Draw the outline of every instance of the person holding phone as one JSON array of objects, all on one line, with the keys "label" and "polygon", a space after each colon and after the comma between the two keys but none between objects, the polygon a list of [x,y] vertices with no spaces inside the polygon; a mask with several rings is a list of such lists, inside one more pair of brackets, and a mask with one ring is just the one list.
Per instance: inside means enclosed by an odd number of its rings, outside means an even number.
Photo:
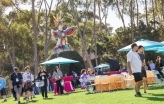
[{"label": "person holding phone", "polygon": [[41,87],[41,91],[43,99],[48,99],[47,91],[48,81],[47,83],[48,75],[43,66],[40,66],[39,69],[38,78],[36,78],[40,81],[44,81],[44,86]]}]

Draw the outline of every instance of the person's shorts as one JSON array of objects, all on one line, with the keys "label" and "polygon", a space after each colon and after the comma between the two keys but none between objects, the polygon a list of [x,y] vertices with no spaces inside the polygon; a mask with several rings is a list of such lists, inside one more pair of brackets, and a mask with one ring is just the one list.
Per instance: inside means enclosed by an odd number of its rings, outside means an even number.
[{"label": "person's shorts", "polygon": [[33,90],[33,86],[31,84],[29,87],[27,83],[25,83],[24,90],[24,92],[30,91],[31,93]]},{"label": "person's shorts", "polygon": [[6,95],[6,91],[5,88],[3,88],[0,90],[1,96]]},{"label": "person's shorts", "polygon": [[147,78],[147,76],[145,68],[142,66],[142,68],[141,73],[143,77]]},{"label": "person's shorts", "polygon": [[139,72],[137,73],[133,73],[134,78],[135,82],[138,82],[143,80],[143,75]]},{"label": "person's shorts", "polygon": [[13,88],[14,86],[14,91],[17,93],[21,94],[22,92],[22,85],[20,84],[18,85],[14,85]]},{"label": "person's shorts", "polygon": [[33,91],[33,87],[24,89],[26,93],[28,91],[32,92]]}]

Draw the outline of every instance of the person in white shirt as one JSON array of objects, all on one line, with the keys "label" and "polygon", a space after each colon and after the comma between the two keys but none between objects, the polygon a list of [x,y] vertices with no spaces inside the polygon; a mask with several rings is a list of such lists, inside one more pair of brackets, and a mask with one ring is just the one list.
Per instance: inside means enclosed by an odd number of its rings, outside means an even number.
[{"label": "person in white shirt", "polygon": [[153,70],[155,69],[155,65],[152,60],[151,60],[149,64],[149,65],[152,71]]},{"label": "person in white shirt", "polygon": [[142,96],[140,92],[140,87],[142,84],[142,79],[143,81],[142,77],[143,79],[141,72],[142,63],[141,62],[140,57],[137,52],[138,48],[137,44],[133,43],[131,46],[132,50],[128,52],[127,57],[127,65],[129,69],[129,74],[132,75],[133,74],[136,84],[135,89],[136,93],[135,96],[137,97],[141,97]]},{"label": "person in white shirt", "polygon": [[[30,97],[32,101],[33,93],[33,85],[34,77],[30,72],[30,67],[28,66],[25,67],[25,72],[23,74],[23,81],[25,84],[24,83],[24,88],[26,96],[26,101],[30,100],[29,99],[29,97]],[[30,94],[30,95],[29,96],[29,94]]]}]

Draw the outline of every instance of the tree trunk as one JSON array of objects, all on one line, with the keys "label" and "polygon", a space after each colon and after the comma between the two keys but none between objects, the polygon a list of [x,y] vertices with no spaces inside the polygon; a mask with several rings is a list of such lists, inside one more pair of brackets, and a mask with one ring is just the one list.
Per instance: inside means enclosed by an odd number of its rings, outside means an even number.
[{"label": "tree trunk", "polygon": [[162,0],[162,10],[163,22],[164,20],[164,0]]},{"label": "tree trunk", "polygon": [[137,20],[136,21],[138,27],[139,21],[139,11],[138,4],[138,0],[136,0],[137,13]]},{"label": "tree trunk", "polygon": [[32,22],[33,26],[34,38],[34,74],[37,75],[38,62],[37,55],[37,30],[35,16],[35,0],[32,0]]},{"label": "tree trunk", "polygon": [[116,6],[120,17],[122,21],[124,29],[126,27],[125,25],[124,16],[123,18],[123,13],[121,13],[119,6],[118,0],[116,0]]},{"label": "tree trunk", "polygon": [[[102,1],[98,0],[98,6],[99,18],[99,29],[102,30],[102,25],[101,12],[101,2]],[[95,2],[95,1],[94,0],[94,2]],[[94,13],[94,15],[95,15],[95,14]],[[95,16],[94,17],[95,19]]]},{"label": "tree trunk", "polygon": [[152,0],[152,4],[153,14],[153,20],[154,30],[156,28],[155,25],[155,17],[154,4],[154,0]]},{"label": "tree trunk", "polygon": [[148,17],[147,4],[147,0],[145,0],[145,6],[146,18],[146,23],[148,27]]},{"label": "tree trunk", "polygon": [[[9,57],[13,70],[14,70],[15,65],[13,61],[13,59],[11,55],[7,45],[5,46],[8,53]],[[14,59],[15,59],[15,58],[14,57]]]},{"label": "tree trunk", "polygon": [[[94,33],[95,45],[95,55],[96,67],[98,65],[97,54],[97,41],[96,28],[95,18],[97,17],[95,17],[96,13],[96,1],[94,0]],[[101,27],[101,24],[100,25]],[[90,54],[91,54],[91,53],[90,52]]]},{"label": "tree trunk", "polygon": [[15,64],[15,50],[14,37],[12,33],[12,66],[14,70]]},{"label": "tree trunk", "polygon": [[48,28],[48,15],[46,3],[46,0],[45,1],[45,7],[46,11],[45,20],[46,24],[45,31],[45,45],[44,49],[45,53],[44,51],[45,55],[44,61],[45,60],[46,62],[48,55],[48,50],[47,43],[48,37],[48,33],[47,28],[48,30],[47,26]]},{"label": "tree trunk", "polygon": [[[155,7],[154,7],[156,11],[154,12],[158,13],[159,12],[158,7],[158,6],[157,2],[159,1],[155,0],[154,3],[155,3]],[[160,15],[156,15],[158,16],[158,20],[160,23],[161,20]]]},{"label": "tree trunk", "polygon": [[134,14],[132,13],[134,13],[133,10],[133,0],[131,0],[130,5],[131,5],[130,8],[131,8],[130,11],[131,25],[131,29],[132,41],[133,44],[134,40],[134,33],[133,29],[134,23],[133,25],[134,19],[133,21],[134,17],[133,19]]}]

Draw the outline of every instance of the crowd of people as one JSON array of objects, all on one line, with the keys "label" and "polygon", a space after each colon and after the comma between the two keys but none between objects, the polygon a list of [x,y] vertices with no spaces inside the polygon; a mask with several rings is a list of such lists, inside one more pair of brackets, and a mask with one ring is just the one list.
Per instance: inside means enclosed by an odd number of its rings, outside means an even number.
[{"label": "crowd of people", "polygon": [[[41,94],[44,100],[48,98],[48,90],[54,91],[54,82],[50,79],[54,78],[56,82],[57,91],[57,95],[60,94],[64,94],[64,90],[63,86],[64,86],[63,78],[63,74],[58,66],[55,67],[52,76],[51,76],[50,72],[49,75],[43,66],[39,66],[38,71],[38,75],[36,76],[33,75],[30,70],[30,66],[26,66],[24,69],[24,72],[20,72],[18,67],[14,67],[14,71],[10,76],[10,81],[9,85],[14,98],[18,101],[18,104],[20,104],[20,97],[23,96],[24,100],[28,101],[34,99],[36,93],[37,95],[41,90]],[[132,44],[131,48],[133,49],[127,53],[127,64],[129,71],[128,69],[129,74],[134,76],[134,79],[136,83],[135,89],[136,93],[135,95],[136,97],[140,97],[142,96],[140,92],[140,87],[143,83],[144,89],[144,93],[146,93],[147,85],[147,79],[146,70],[156,70],[158,71],[160,75],[159,74],[158,78],[163,77],[164,79],[164,76],[162,72],[162,67],[164,66],[164,62],[159,55],[158,55],[155,63],[151,60],[146,63],[145,61],[144,48],[143,46],[137,46],[137,44]],[[100,75],[105,75],[107,74],[107,70],[103,68],[97,69],[99,70],[94,70],[89,68],[88,70],[85,69],[81,70],[81,74],[79,78],[76,72],[72,70],[72,77],[73,75],[72,84],[75,88],[79,86],[88,90],[86,91],[89,91],[88,85],[93,85],[93,91],[96,92],[96,90],[94,84],[94,80],[88,80],[88,78],[93,76]],[[6,92],[5,88],[6,84],[6,80],[0,74],[0,92],[5,102],[7,101],[6,96]],[[36,81],[41,81],[44,83],[43,86],[37,87],[35,82],[38,82]],[[66,73],[65,76],[67,76]]]},{"label": "crowd of people", "polygon": [[[52,76],[46,72],[46,71],[43,66],[39,66],[38,70],[38,75],[36,76],[33,75],[30,70],[30,66],[26,66],[24,69],[24,72],[20,72],[18,67],[16,67],[14,68],[14,72],[11,74],[9,79],[10,81],[9,85],[14,98],[15,98],[15,102],[17,99],[18,103],[19,104],[21,104],[20,99],[21,96],[23,96],[23,99],[27,101],[32,101],[35,96],[35,94],[38,94],[41,90],[41,94],[43,98],[44,99],[48,99],[48,90],[54,91],[53,90],[53,82],[51,82],[51,78],[55,78],[57,86],[57,90],[58,94],[63,94],[63,90],[62,79],[63,75],[59,68],[56,66]],[[5,103],[7,101],[6,96],[7,95],[5,87],[6,87],[6,79],[1,76],[3,75],[0,75],[0,89],[1,97],[2,95]],[[41,81],[44,83],[42,87],[41,85],[40,88],[37,87],[35,83],[36,82],[38,82]],[[60,88],[60,92],[59,90]]]}]

